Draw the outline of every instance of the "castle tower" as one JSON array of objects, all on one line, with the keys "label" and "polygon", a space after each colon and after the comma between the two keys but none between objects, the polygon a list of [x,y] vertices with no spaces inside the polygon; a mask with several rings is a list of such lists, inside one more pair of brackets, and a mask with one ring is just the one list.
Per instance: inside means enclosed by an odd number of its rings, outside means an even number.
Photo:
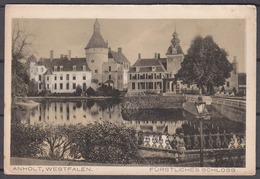
[{"label": "castle tower", "polygon": [[108,61],[108,48],[107,44],[101,35],[100,30],[100,25],[97,19],[96,20],[93,27],[93,34],[89,41],[88,42],[86,48],[85,46],[85,51],[87,63],[89,67],[92,72],[92,79],[99,80],[97,81],[102,83],[102,65],[103,63]]},{"label": "castle tower", "polygon": [[167,58],[167,71],[171,73],[173,77],[176,74],[181,67],[181,62],[182,62],[184,58],[184,54],[180,45],[180,39],[178,38],[178,34],[175,29],[174,32],[172,35],[171,45],[169,47],[166,54]]}]

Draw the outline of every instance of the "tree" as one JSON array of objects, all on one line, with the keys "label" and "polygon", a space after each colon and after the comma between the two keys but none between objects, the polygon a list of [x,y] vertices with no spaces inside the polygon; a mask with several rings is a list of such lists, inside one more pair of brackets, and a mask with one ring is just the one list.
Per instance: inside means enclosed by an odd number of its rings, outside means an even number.
[{"label": "tree", "polygon": [[25,32],[21,30],[19,25],[19,21],[14,21],[13,25],[12,34],[12,96],[15,96],[20,95],[18,96],[26,95],[28,89],[29,79],[29,75],[24,64],[20,62],[22,61],[21,60],[28,58],[29,55],[31,50],[31,46],[34,39],[34,36]]},{"label": "tree", "polygon": [[214,41],[212,36],[207,36],[203,39],[201,36],[197,36],[193,40],[188,52],[185,56],[180,69],[175,76],[178,79],[183,81],[184,83],[189,84],[196,83],[203,92],[205,87],[207,87],[207,93],[212,94],[214,91],[214,86],[218,87],[224,85],[226,78],[230,77],[230,72],[232,71],[232,67],[231,63],[227,60],[228,53],[223,49],[218,46]]},{"label": "tree", "polygon": [[86,90],[86,94],[89,96],[91,96],[95,95],[95,92],[93,88],[91,87],[90,87]]},{"label": "tree", "polygon": [[82,93],[82,87],[79,85],[77,85],[76,90],[75,92],[77,96],[80,96]]}]

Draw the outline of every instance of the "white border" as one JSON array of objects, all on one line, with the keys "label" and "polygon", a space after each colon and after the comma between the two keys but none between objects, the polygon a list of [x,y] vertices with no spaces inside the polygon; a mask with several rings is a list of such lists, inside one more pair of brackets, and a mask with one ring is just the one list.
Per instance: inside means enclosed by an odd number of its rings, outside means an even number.
[{"label": "white border", "polygon": [[[6,5],[5,30],[5,91],[4,112],[5,116],[4,127],[4,174],[25,174],[48,175],[56,175],[60,174],[65,175],[255,175],[255,161],[256,125],[256,7],[251,5],[175,5],[86,5]],[[222,172],[217,168],[208,168],[216,171],[207,172],[203,172],[203,168],[197,168],[193,172],[184,170],[193,169],[188,167],[173,167],[175,171],[170,170],[171,167],[163,167],[170,172],[156,172],[150,171],[151,167],[129,166],[126,167],[122,166],[91,166],[92,171],[85,172],[79,171],[57,171],[53,172],[39,171],[16,172],[12,170],[14,166],[10,164],[10,149],[11,93],[11,23],[13,18],[74,18],[78,18],[127,19],[211,19],[246,19],[246,60],[247,81],[246,132],[246,168],[235,168],[235,172]],[[82,166],[77,168],[82,171]],[[176,170],[182,170],[184,171],[177,172]]]}]

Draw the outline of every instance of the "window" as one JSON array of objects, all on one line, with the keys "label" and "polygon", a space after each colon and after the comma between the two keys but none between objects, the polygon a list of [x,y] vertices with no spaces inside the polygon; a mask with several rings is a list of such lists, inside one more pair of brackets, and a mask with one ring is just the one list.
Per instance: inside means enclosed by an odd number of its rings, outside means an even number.
[{"label": "window", "polygon": [[48,77],[47,75],[46,80],[49,81],[49,76]]},{"label": "window", "polygon": [[57,71],[57,66],[54,66],[54,71]]},{"label": "window", "polygon": [[69,90],[69,83],[66,84],[66,89]]},{"label": "window", "polygon": [[95,70],[95,73],[98,73],[98,70]]},{"label": "window", "polygon": [[73,71],[76,71],[76,66],[74,64],[73,69]]},{"label": "window", "polygon": [[135,84],[136,83],[132,82],[132,89],[135,90]]},{"label": "window", "polygon": [[76,76],[74,74],[73,79],[74,80],[76,80]]},{"label": "window", "polygon": [[54,80],[57,80],[57,76],[54,76]]},{"label": "window", "polygon": [[60,80],[63,80],[63,76],[60,76]]},{"label": "window", "polygon": [[60,66],[60,71],[63,71],[63,66]]},{"label": "window", "polygon": [[39,75],[39,81],[41,81],[41,75]]},{"label": "window", "polygon": [[66,80],[69,80],[69,74],[66,74]]},{"label": "window", "polygon": [[49,89],[49,84],[47,84],[47,89]]},{"label": "window", "polygon": [[85,71],[86,71],[86,67],[87,66],[83,65],[82,70]]},{"label": "window", "polygon": [[41,85],[40,83],[38,88],[39,88],[40,91],[41,89]]},{"label": "window", "polygon": [[44,70],[43,66],[41,69],[41,72],[45,71]]},{"label": "window", "polygon": [[111,70],[111,66],[109,66],[109,73]]},{"label": "window", "polygon": [[132,78],[132,74],[130,74],[130,81]]},{"label": "window", "polygon": [[94,63],[94,60],[91,60],[91,63]]},{"label": "window", "polygon": [[73,89],[76,89],[76,83],[73,83]]},{"label": "window", "polygon": [[153,89],[153,82],[146,82],[146,89]]},{"label": "window", "polygon": [[111,75],[109,75],[109,80],[111,80]]},{"label": "window", "polygon": [[63,89],[63,85],[64,84],[60,83],[60,89]]},{"label": "window", "polygon": [[84,74],[83,79],[84,80],[86,80],[86,76]]},{"label": "window", "polygon": [[55,82],[54,87],[55,91],[57,88],[57,84]]},{"label": "window", "polygon": [[230,87],[230,82],[226,82],[226,86],[229,87]]},{"label": "window", "polygon": [[83,90],[85,91],[87,88],[86,83],[83,83]]}]

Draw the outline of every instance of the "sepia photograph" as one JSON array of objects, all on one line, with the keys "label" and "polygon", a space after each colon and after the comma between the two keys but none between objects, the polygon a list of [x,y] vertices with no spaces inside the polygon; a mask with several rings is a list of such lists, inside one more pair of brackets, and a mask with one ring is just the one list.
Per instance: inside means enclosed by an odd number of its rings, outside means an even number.
[{"label": "sepia photograph", "polygon": [[[253,175],[255,171],[255,145],[256,37],[256,12],[254,6],[135,6],[84,6],[8,5],[6,10],[5,65],[5,174],[92,175],[246,175]],[[46,12],[42,15],[39,11]]]}]

